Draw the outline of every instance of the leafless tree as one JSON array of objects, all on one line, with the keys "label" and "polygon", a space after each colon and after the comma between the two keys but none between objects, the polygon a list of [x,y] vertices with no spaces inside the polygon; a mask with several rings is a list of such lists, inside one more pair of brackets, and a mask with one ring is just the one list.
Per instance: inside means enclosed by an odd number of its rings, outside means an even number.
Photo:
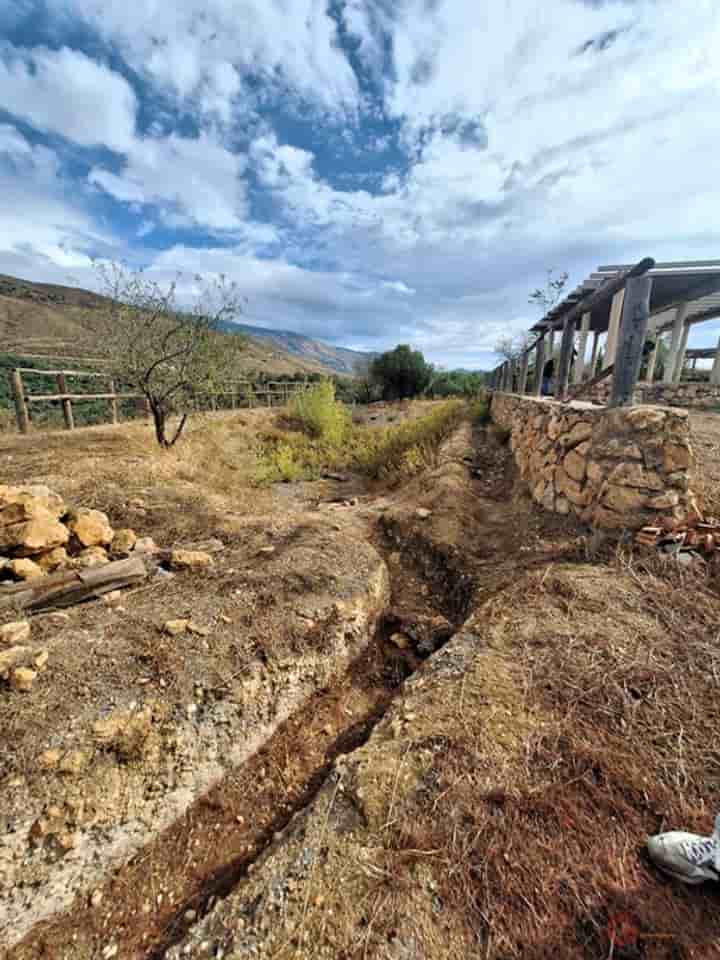
[{"label": "leafless tree", "polygon": [[[179,439],[197,397],[216,394],[225,379],[237,369],[238,356],[245,344],[245,337],[225,332],[224,324],[241,312],[241,300],[236,287],[223,277],[206,283],[201,277],[194,277],[195,286],[200,292],[189,310],[181,308],[177,302],[177,282],[163,286],[142,272],[113,263],[95,265],[102,292],[107,296],[107,307],[97,312],[98,347],[107,358],[114,376],[129,388],[142,393],[148,401],[153,418],[157,443],[164,448],[172,447]],[[171,437],[168,433],[168,418],[178,414],[180,421]]]}]

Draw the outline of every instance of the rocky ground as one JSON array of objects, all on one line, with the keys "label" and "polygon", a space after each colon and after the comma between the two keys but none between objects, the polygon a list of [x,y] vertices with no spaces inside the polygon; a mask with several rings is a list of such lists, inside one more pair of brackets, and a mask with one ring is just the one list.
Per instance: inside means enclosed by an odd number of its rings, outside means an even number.
[{"label": "rocky ground", "polygon": [[[55,460],[33,476],[75,502],[105,507],[111,526],[130,527],[167,549],[212,547],[211,563],[199,570],[170,570],[113,599],[32,617],[27,646],[46,657],[30,690],[0,690],[0,721],[8,743],[1,760],[0,926],[7,958],[294,957],[710,957],[720,932],[712,891],[679,891],[650,868],[640,851],[645,834],[667,826],[707,829],[720,779],[713,735],[717,727],[716,625],[720,606],[712,582],[594,539],[569,519],[544,514],[518,482],[503,437],[467,425],[445,445],[434,469],[394,489],[371,487],[353,477],[279,487],[250,511],[217,496],[205,499],[199,519],[168,521],[167,503],[195,504],[198,491],[136,468],[136,490],[91,501]],[[16,447],[5,461],[7,480],[19,482],[23,461]]]}]

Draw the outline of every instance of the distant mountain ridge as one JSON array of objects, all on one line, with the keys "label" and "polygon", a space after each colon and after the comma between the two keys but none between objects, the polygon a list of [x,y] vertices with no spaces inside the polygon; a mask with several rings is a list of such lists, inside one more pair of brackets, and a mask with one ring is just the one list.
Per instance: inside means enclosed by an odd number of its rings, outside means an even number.
[{"label": "distant mountain ridge", "polygon": [[[0,273],[0,351],[28,355],[39,352],[49,357],[71,353],[79,356],[87,352],[88,335],[92,328],[92,311],[107,305],[107,299],[99,294],[81,288],[35,282]],[[303,373],[338,374],[346,376],[361,375],[376,355],[333,346],[292,331],[271,329],[229,321],[223,326],[228,332],[244,334],[249,338],[241,362],[242,368],[252,372],[276,375]]]},{"label": "distant mountain ridge", "polygon": [[347,348],[337,347],[293,331],[272,329],[231,321],[223,325],[227,331],[243,333],[253,337],[269,340],[289,354],[318,363],[340,374],[362,376],[378,353],[358,351]]}]

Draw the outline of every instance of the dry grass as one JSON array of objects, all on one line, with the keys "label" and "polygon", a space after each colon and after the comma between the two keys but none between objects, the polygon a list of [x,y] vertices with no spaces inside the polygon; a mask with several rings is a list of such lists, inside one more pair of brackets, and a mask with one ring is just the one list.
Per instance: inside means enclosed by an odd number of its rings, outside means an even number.
[{"label": "dry grass", "polygon": [[[720,792],[720,755],[716,747],[720,713],[720,601],[704,579],[676,573],[629,570],[625,562],[603,567],[565,565],[527,576],[486,604],[473,619],[486,651],[478,656],[486,668],[482,700],[473,702],[463,680],[461,695],[470,707],[452,724],[438,719],[437,735],[408,745],[407,750],[431,752],[418,788],[395,800],[389,829],[378,837],[375,864],[382,876],[368,897],[378,908],[371,940],[377,950],[402,928],[421,879],[435,891],[436,917],[428,929],[419,909],[417,923],[426,945],[442,923],[448,937],[465,943],[466,954],[435,946],[436,955],[511,958],[577,957],[682,958],[715,956],[720,930],[716,889],[685,890],[662,878],[647,862],[642,849],[647,834],[674,827],[709,833]],[[491,716],[482,702],[496,707]]]}]

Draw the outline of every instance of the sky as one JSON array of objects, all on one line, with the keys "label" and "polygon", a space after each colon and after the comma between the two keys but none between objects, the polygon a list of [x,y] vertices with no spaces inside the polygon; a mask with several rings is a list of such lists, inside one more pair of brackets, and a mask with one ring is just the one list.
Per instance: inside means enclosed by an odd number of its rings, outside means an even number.
[{"label": "sky", "polygon": [[[0,271],[33,280],[96,286],[93,261],[120,260],[168,283],[180,272],[180,295],[190,297],[196,275],[226,274],[246,297],[244,322],[296,331],[353,349],[382,350],[406,341],[446,367],[488,368],[498,337],[523,330],[540,316],[527,297],[551,268],[568,271],[573,286],[601,263],[720,257],[720,2],[712,0],[332,0],[0,0]],[[691,346],[715,342],[718,324],[694,329]]]}]

